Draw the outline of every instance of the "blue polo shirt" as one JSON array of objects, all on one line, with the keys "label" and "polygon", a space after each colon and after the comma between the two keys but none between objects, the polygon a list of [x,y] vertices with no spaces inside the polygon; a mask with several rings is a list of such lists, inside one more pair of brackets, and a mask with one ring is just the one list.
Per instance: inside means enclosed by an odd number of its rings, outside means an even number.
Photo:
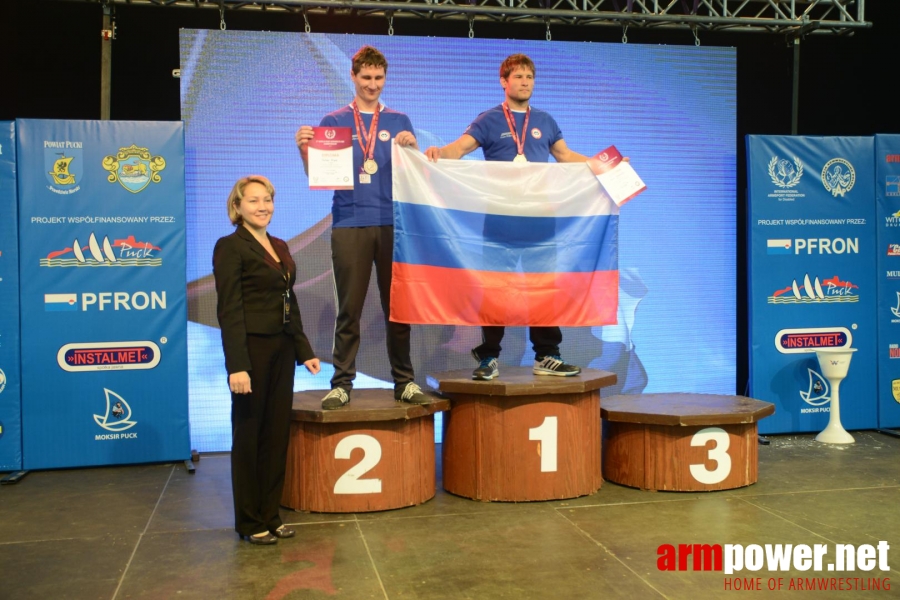
[{"label": "blue polo shirt", "polygon": [[[517,147],[512,135],[501,104],[482,113],[472,122],[465,132],[476,140],[482,149],[486,161],[512,161],[518,153]],[[525,131],[525,144],[524,149],[527,160],[533,162],[549,162],[550,147],[564,137],[553,117],[545,111],[531,107],[527,131]],[[514,117],[517,133],[521,134],[526,112],[510,111]]]}]

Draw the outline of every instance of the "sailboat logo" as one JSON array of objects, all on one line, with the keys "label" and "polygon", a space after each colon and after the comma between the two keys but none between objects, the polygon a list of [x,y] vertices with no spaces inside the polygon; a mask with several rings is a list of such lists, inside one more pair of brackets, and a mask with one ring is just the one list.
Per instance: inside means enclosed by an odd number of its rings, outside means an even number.
[{"label": "sailboat logo", "polygon": [[895,318],[890,321],[893,323],[900,322],[900,292],[896,292],[897,298],[897,306],[891,307],[891,311]]},{"label": "sailboat logo", "polygon": [[795,279],[790,286],[775,291],[768,299],[769,304],[798,304],[844,302],[859,302],[858,294],[859,286],[847,281],[842,281],[838,275],[822,280],[816,277],[812,281],[807,273],[802,280],[802,285]]},{"label": "sailboat logo", "polygon": [[809,385],[807,391],[800,391],[799,393],[804,402],[813,406],[820,406],[830,402],[830,387],[826,379],[812,368],[807,368],[809,376]]},{"label": "sailboat logo", "polygon": [[133,234],[124,239],[114,239],[112,244],[107,236],[103,236],[102,242],[98,241],[97,236],[92,232],[89,237],[87,246],[83,246],[78,239],[74,238],[71,246],[60,250],[51,251],[46,257],[40,259],[40,267],[121,267],[144,266],[161,266],[162,260],[158,254],[162,249],[149,242],[136,240]]},{"label": "sailboat logo", "polygon": [[96,423],[103,428],[109,431],[118,432],[124,431],[136,425],[136,421],[131,420],[132,412],[130,407],[126,400],[116,393],[111,390],[104,388],[106,400],[106,411],[103,416],[94,414],[93,416]]}]

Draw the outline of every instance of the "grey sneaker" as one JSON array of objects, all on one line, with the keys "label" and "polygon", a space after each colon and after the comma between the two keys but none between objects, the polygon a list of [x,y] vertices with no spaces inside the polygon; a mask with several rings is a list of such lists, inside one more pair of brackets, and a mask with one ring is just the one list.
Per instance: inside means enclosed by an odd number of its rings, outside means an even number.
[{"label": "grey sneaker", "polygon": [[475,380],[491,380],[499,376],[498,359],[491,357],[480,359],[480,364],[473,372],[472,378]]},{"label": "grey sneaker", "polygon": [[341,388],[333,388],[322,400],[322,408],[328,410],[340,408],[349,403],[350,399],[349,393],[345,390]]},{"label": "grey sneaker", "polygon": [[415,382],[408,382],[404,387],[395,389],[394,394],[396,400],[410,404],[421,405],[426,404],[430,402],[429,398]]},{"label": "grey sneaker", "polygon": [[533,371],[534,375],[572,376],[577,375],[581,372],[581,368],[564,362],[559,355],[550,355],[534,360]]}]

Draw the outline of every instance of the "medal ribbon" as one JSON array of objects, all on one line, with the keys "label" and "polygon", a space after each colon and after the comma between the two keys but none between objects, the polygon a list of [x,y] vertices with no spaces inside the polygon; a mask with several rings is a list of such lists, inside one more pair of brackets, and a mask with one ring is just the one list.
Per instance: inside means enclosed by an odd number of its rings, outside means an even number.
[{"label": "medal ribbon", "polygon": [[517,133],[515,125],[515,121],[507,102],[504,101],[502,105],[503,111],[507,121],[510,130],[517,147],[517,154],[524,156],[525,137],[530,113],[530,105],[526,110],[523,126],[523,131],[521,139]]},{"label": "medal ribbon", "polygon": [[374,154],[374,145],[379,117],[380,104],[376,104],[370,128],[366,136],[363,122],[357,105],[354,99],[351,105],[353,109],[358,141],[364,156],[364,160],[373,160]]}]

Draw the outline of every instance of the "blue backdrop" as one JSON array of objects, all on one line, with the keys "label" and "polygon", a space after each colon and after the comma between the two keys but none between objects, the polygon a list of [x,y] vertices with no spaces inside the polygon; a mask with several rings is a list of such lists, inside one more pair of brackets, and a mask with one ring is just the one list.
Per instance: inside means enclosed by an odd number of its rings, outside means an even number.
[{"label": "blue backdrop", "polygon": [[22,347],[22,399],[24,467],[30,469],[148,462],[184,459],[190,456],[188,422],[183,129],[180,123],[19,120],[18,129],[20,268],[23,342]]},{"label": "blue backdrop", "polygon": [[19,338],[18,255],[17,216],[15,124],[11,122],[0,122],[0,211],[4,216],[0,221],[0,472],[22,469],[20,378]]},{"label": "blue backdrop", "polygon": [[[620,289],[618,325],[564,330],[562,356],[572,363],[616,372],[619,382],[605,394],[677,391],[733,394],[735,386],[735,258],[736,228],[735,50],[731,48],[391,36],[184,30],[181,35],[181,86],[187,153],[191,418],[194,448],[217,451],[230,447],[230,403],[216,317],[210,256],[216,239],[233,231],[225,212],[225,198],[236,179],[251,172],[269,176],[277,189],[276,210],[270,232],[288,241],[298,264],[297,292],[304,325],[317,354],[325,361],[322,374],[312,378],[298,368],[295,390],[329,388],[334,320],[334,305],[330,258],[331,192],[309,190],[293,137],[300,124],[317,125],[325,114],[346,105],[353,99],[350,58],[362,44],[373,44],[385,54],[389,64],[382,100],[386,105],[409,115],[421,148],[455,141],[478,114],[503,100],[498,69],[505,56],[523,51],[537,64],[533,106],[549,111],[556,119],[570,148],[590,156],[614,143],[646,182],[649,190],[622,208],[619,231]],[[424,386],[429,373],[475,367],[469,351],[481,342],[479,327],[415,326],[412,333],[412,354],[418,382]],[[357,387],[391,386],[381,310],[371,288],[362,320],[363,333],[357,364]],[[532,364],[534,356],[524,328],[508,328],[503,344],[502,365]],[[423,56],[450,57],[437,68]],[[468,158],[483,160],[478,150]]]},{"label": "blue backdrop", "polygon": [[878,349],[878,383],[879,427],[900,427],[900,135],[876,135],[875,140],[875,193],[877,204],[877,237],[878,320],[879,326]]},{"label": "blue backdrop", "polygon": [[827,425],[831,392],[810,349],[821,347],[857,347],[847,378],[841,385],[841,418],[846,429],[862,429],[877,426],[876,381],[876,330],[875,225],[873,138],[748,136],[749,232],[750,395],[776,404],[776,413],[759,424],[762,433],[819,431]]}]

